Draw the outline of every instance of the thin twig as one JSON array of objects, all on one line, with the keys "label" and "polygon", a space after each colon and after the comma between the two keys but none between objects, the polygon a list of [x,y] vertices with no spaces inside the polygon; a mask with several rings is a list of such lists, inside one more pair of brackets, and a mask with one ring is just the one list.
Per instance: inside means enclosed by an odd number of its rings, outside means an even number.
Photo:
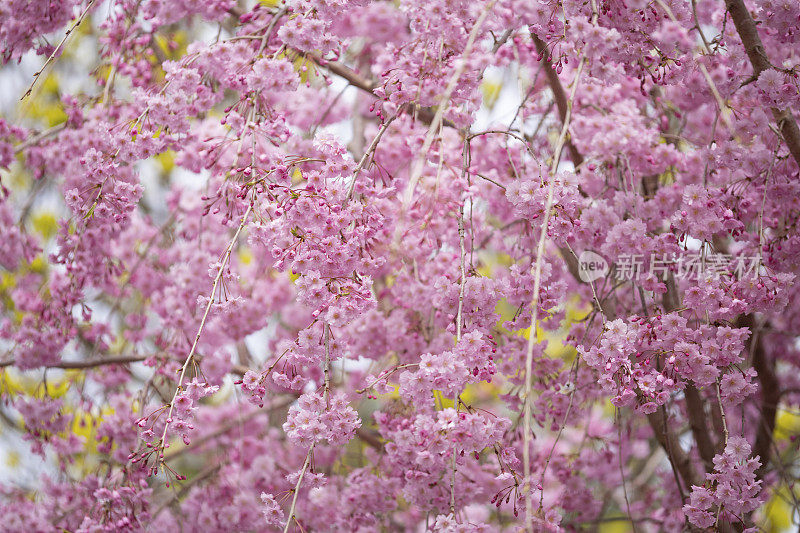
[{"label": "thin twig", "polygon": [[37,144],[43,140],[48,138],[58,133],[66,128],[67,122],[65,121],[41,132],[27,139],[14,147],[14,153],[17,154],[32,146]]},{"label": "thin twig", "polygon": [[[622,435],[621,420],[619,408],[616,408],[616,418],[618,433],[618,460],[622,484],[624,499],[625,499],[627,515],[631,517],[630,501],[629,500],[622,459]],[[631,521],[633,533],[637,533],[636,523]]]},{"label": "thin twig", "polygon": [[353,176],[348,190],[347,199],[351,198],[353,194],[356,181],[359,174],[364,167],[367,161],[377,148],[380,140],[392,122],[399,116],[396,113],[395,115],[386,120],[382,125],[366,151],[363,155],[353,173]]},{"label": "thin twig", "polygon": [[289,510],[289,514],[283,532],[287,533],[295,512],[296,504],[300,487],[304,476],[310,463],[315,443],[312,443],[303,465],[296,485],[294,491],[292,502]]},{"label": "thin twig", "polygon": [[[460,342],[462,335],[463,307],[467,275],[466,264],[465,235],[464,218],[464,202],[459,204],[458,225],[458,229],[460,252],[460,281],[457,314],[456,317],[456,342]],[[455,484],[457,469],[455,441],[453,442],[452,459],[452,473],[450,485],[450,513],[455,520]],[[462,159],[462,178],[466,176],[470,164],[469,159],[469,147],[470,137],[464,139]],[[460,392],[455,395],[454,403],[457,411],[460,404]]]},{"label": "thin twig", "polygon": [[[540,290],[542,265],[547,237],[547,231],[553,204],[555,178],[566,141],[571,119],[573,104],[582,72],[586,63],[586,57],[582,55],[572,85],[571,92],[566,104],[566,109],[560,134],[556,144],[551,165],[547,194],[533,271],[534,285],[531,303],[532,310],[526,354],[525,381],[523,453],[525,482],[527,486],[526,497],[526,531],[533,531],[533,512],[532,489],[530,482],[531,405],[533,348],[536,340],[536,327],[538,316],[538,303]],[[593,3],[592,25],[597,24],[597,11]]]},{"label": "thin twig", "polygon": [[23,100],[31,94],[36,83],[46,68],[48,68],[65,44],[67,40],[75,30],[79,27],[94,4],[96,0],[90,0],[86,7],[74,24],[67,30],[65,35],[47,59],[41,69],[34,74],[34,78],[27,90],[19,100]]},{"label": "thin twig", "polygon": [[[175,392],[169,405],[169,409],[161,440],[161,447],[167,447],[166,439],[167,433],[174,409],[175,399],[182,390],[183,382],[187,369],[194,358],[195,352],[204,328],[220,282],[224,273],[225,267],[229,260],[235,245],[241,232],[246,224],[246,222],[253,208],[253,204],[250,203],[234,235],[224,253],[216,276],[214,280],[212,290],[190,351],[181,369],[179,378]],[[163,451],[161,459],[163,463]]]},{"label": "thin twig", "polygon": [[221,426],[214,431],[198,438],[192,439],[191,443],[183,448],[171,450],[165,454],[165,460],[169,460],[194,450],[223,435],[232,429],[242,424],[251,420],[261,414],[286,407],[296,400],[296,396],[290,396],[282,401],[270,406],[266,410],[260,409],[255,409],[251,412],[243,416],[237,418]]},{"label": "thin twig", "polygon": [[729,435],[726,419],[726,417],[721,396],[719,379],[717,379],[716,386],[716,393],[718,404],[722,421],[724,437],[724,442],[726,446],[728,441]]},{"label": "thin twig", "polygon": [[[471,30],[459,63],[449,81],[433,119],[429,127],[421,148],[417,153],[412,166],[409,178],[403,197],[401,215],[407,211],[413,198],[414,189],[421,176],[427,154],[433,142],[453,94],[460,78],[467,66],[467,59],[471,52],[480,30],[489,13],[494,6],[497,0],[492,0],[482,12]],[[398,230],[402,226],[398,225]]]}]

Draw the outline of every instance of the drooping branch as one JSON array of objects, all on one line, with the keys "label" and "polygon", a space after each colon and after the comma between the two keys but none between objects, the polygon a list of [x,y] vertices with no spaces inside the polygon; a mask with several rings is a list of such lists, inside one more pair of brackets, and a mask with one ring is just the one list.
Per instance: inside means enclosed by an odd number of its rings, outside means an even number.
[{"label": "drooping branch", "polygon": [[[702,484],[702,479],[693,466],[691,457],[682,448],[678,437],[668,423],[666,410],[662,408],[655,412],[647,415],[648,422],[658,443],[666,453],[676,477],[677,486],[679,491],[683,492],[683,486],[677,477],[679,474],[687,486]],[[690,391],[687,397],[687,407],[694,439],[698,444],[698,448],[702,448],[701,455],[706,465],[711,461],[705,459],[713,448],[707,426],[700,418],[704,412],[704,403],[699,394],[694,397]],[[663,303],[665,311],[670,312],[676,310],[679,306],[676,284],[674,278],[670,277],[667,282],[667,291],[664,296]],[[560,252],[564,258],[572,257],[572,266],[568,263],[568,269],[575,279],[580,281],[577,258],[571,248],[567,247]],[[616,319],[616,314],[610,306],[601,306],[598,300],[598,310],[610,321]],[[693,424],[691,418],[696,418]]]},{"label": "drooping branch", "polygon": [[[196,334],[189,353],[181,368],[176,388],[169,405],[169,409],[167,419],[171,419],[175,405],[175,401],[183,388],[183,381],[189,367],[190,363],[194,360],[195,352],[214,301],[215,295],[224,273],[225,267],[228,263],[238,238],[246,224],[251,212],[253,208],[253,203],[250,203],[233,237],[225,250],[213,283],[212,289]],[[165,425],[160,442],[162,446],[166,444],[166,439],[169,426],[169,422]]]},{"label": "drooping branch", "polygon": [[406,213],[411,205],[416,184],[421,176],[428,152],[444,119],[444,115],[448,108],[450,100],[455,91],[462,74],[466,71],[468,59],[477,40],[479,32],[489,13],[497,0],[492,0],[481,13],[470,31],[467,42],[463,51],[460,62],[449,79],[439,105],[427,132],[421,149],[416,153],[410,169],[409,179],[402,197],[403,198],[401,214]]},{"label": "drooping branch", "polygon": [[66,31],[65,35],[51,53],[41,68],[35,74],[28,88],[20,100],[23,100],[32,94],[34,87],[44,72],[53,62],[56,58],[63,50],[65,44],[70,37],[83,22],[88,14],[94,6],[96,0],[91,0],[82,11],[78,18],[75,21]]},{"label": "drooping branch", "polygon": [[[530,453],[531,423],[532,361],[534,340],[536,339],[537,315],[539,304],[541,273],[548,231],[548,224],[553,204],[555,177],[567,139],[571,120],[572,107],[574,102],[582,73],[587,61],[585,54],[579,62],[572,85],[571,93],[565,103],[566,107],[558,140],[555,147],[552,160],[542,223],[536,253],[536,259],[532,269],[533,277],[533,292],[531,302],[532,311],[526,353],[525,378],[523,459],[525,477],[525,481],[528,485],[526,495],[526,531],[533,531],[532,524],[533,511],[532,504],[532,489],[530,485]],[[598,13],[593,3],[592,25],[597,24]],[[542,508],[542,501],[540,497],[539,512]]]}]

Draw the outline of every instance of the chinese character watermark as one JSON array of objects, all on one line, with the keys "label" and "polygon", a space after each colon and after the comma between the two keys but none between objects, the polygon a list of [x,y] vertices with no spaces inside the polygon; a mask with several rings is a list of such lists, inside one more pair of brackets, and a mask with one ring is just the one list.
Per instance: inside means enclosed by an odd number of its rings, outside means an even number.
[{"label": "chinese character watermark", "polygon": [[616,262],[610,265],[608,261],[600,255],[592,251],[583,251],[578,258],[579,276],[583,282],[592,282],[611,273],[616,280],[625,281],[634,281],[646,278],[654,278],[664,281],[671,272],[678,279],[717,279],[722,277],[740,280],[747,277],[754,278],[758,276],[761,265],[759,256],[733,256],[729,254],[689,252],[684,254],[675,254],[667,255],[623,254],[619,256]]}]

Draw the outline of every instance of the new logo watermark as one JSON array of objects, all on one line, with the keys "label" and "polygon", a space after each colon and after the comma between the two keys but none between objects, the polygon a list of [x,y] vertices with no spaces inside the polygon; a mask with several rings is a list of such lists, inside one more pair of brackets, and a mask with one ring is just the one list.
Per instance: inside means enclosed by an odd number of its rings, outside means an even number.
[{"label": "new logo watermark", "polygon": [[612,272],[614,279],[633,281],[651,277],[664,281],[670,272],[678,279],[701,279],[725,277],[739,279],[748,277],[755,278],[759,275],[761,265],[759,256],[733,256],[729,254],[688,252],[684,254],[675,254],[669,255],[621,254],[612,265],[598,253],[588,250],[581,253],[578,258],[578,271],[581,281],[589,283],[604,277]]},{"label": "new logo watermark", "polygon": [[592,251],[587,250],[581,253],[578,259],[579,263],[579,277],[584,282],[590,283],[607,275],[609,271],[609,266],[607,261],[600,255]]}]

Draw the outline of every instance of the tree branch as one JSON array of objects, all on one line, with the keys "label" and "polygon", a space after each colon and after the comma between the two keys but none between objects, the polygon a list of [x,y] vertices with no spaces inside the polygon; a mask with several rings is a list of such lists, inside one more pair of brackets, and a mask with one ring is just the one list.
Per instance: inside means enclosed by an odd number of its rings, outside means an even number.
[{"label": "tree branch", "polygon": [[687,413],[690,426],[693,435],[697,443],[700,456],[703,461],[706,471],[710,472],[714,469],[713,458],[715,454],[715,449],[708,430],[705,420],[706,419],[704,402],[697,389],[693,384],[688,384],[684,392],[686,401]]},{"label": "tree branch", "polygon": [[[568,101],[566,93],[556,71],[553,68],[546,45],[535,33],[530,32],[533,39],[537,50],[542,57],[542,61],[544,65],[544,70],[554,98],[562,124],[567,116],[568,108]],[[565,142],[570,155],[570,159],[576,168],[584,162],[584,158],[572,142],[570,138]]]},{"label": "tree branch", "polygon": [[[763,71],[774,68],[771,63],[758,33],[757,26],[743,0],[725,0],[727,9],[730,14],[753,68],[753,79],[757,79]],[[800,130],[790,108],[782,109],[771,107],[771,111],[783,138],[794,160],[800,167]]]},{"label": "tree branch", "polygon": [[297,399],[297,395],[292,395],[283,400],[264,409],[256,409],[247,414],[237,418],[224,424],[212,432],[192,440],[190,444],[180,448],[172,449],[165,453],[164,461],[168,461],[186,453],[197,449],[211,441],[223,435],[229,431],[251,420],[261,414],[268,413],[282,408],[287,407]]},{"label": "tree branch", "polygon": [[[675,433],[669,430],[669,427],[663,407],[651,414],[647,415],[648,421],[658,442],[666,452],[674,470],[679,472],[687,486],[694,485],[702,485],[702,481],[696,472],[691,462],[690,456],[681,448],[680,443]],[[682,486],[678,488],[682,491]]]},{"label": "tree branch", "polygon": [[[374,92],[378,85],[376,82],[363,76],[344,64],[337,61],[328,61],[315,54],[309,53],[302,54],[313,62],[318,66],[337,76],[341,77],[351,85],[373,96],[377,97]],[[425,124],[430,124],[436,115],[432,109],[418,106],[412,102],[405,104],[409,111],[413,113]],[[447,127],[458,129],[456,125],[446,118],[442,118],[442,124]]]},{"label": "tree branch", "polygon": [[755,321],[752,313],[741,317],[737,322],[737,327],[750,327],[751,335],[747,342],[747,348],[752,360],[753,367],[756,372],[760,387],[760,419],[757,427],[756,440],[753,447],[753,455],[760,457],[761,465],[756,474],[758,479],[762,479],[767,470],[770,456],[772,437],[775,427],[777,408],[781,395],[779,383],[775,373],[774,362],[770,360],[765,352],[761,339],[755,332]]},{"label": "tree branch", "polygon": [[[151,356],[115,356],[117,357],[100,358],[81,361],[65,361],[43,366],[37,368],[74,370],[87,369],[103,366],[117,364],[126,364],[144,361]],[[231,373],[242,375],[249,369],[241,364],[234,364],[231,369]],[[16,360],[13,359],[5,361],[0,361],[0,368],[11,367],[16,364]],[[199,362],[203,358],[197,357]]]},{"label": "tree branch", "polygon": [[357,437],[363,442],[376,450],[381,451],[383,450],[383,444],[379,436],[375,432],[367,430],[363,428],[357,428],[356,433]]},{"label": "tree branch", "polygon": [[[129,363],[140,362],[148,358],[148,356],[119,356],[100,359],[81,361],[64,361],[45,366],[44,368],[73,369],[85,369],[114,364],[125,364]],[[0,362],[0,368],[14,366],[16,363],[15,359]]]}]

